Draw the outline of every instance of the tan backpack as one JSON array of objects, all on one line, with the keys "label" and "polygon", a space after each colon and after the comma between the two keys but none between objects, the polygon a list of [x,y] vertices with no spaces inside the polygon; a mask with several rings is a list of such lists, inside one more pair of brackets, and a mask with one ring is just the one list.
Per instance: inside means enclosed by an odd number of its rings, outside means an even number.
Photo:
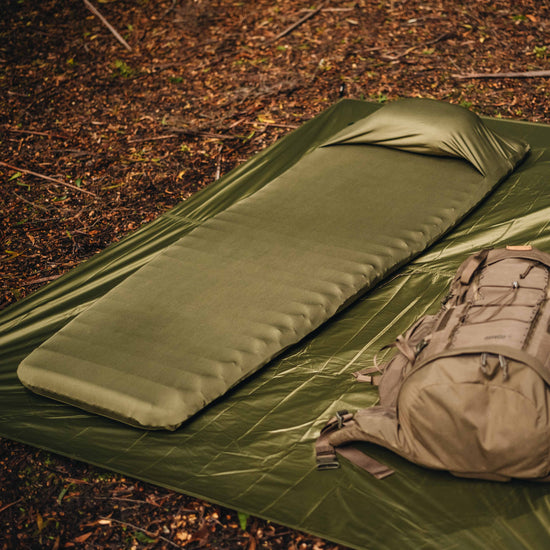
[{"label": "tan backpack", "polygon": [[[337,468],[336,452],[380,478],[390,474],[391,470],[349,444],[355,441],[367,441],[381,445],[422,466],[451,471],[454,475],[504,481],[514,478],[550,481],[550,423],[549,419],[550,351],[550,255],[527,246],[482,251],[469,257],[460,267],[439,313],[422,317],[394,343],[397,353],[385,367],[379,381],[380,404],[351,414],[343,410],[324,427],[316,445],[318,469]],[[376,383],[375,368],[354,373],[358,379]]]}]

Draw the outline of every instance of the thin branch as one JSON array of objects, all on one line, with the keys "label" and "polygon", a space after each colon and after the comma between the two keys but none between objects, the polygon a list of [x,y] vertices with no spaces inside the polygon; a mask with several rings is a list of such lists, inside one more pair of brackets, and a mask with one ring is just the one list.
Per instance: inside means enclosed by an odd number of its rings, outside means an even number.
[{"label": "thin branch", "polygon": [[156,507],[160,507],[159,504],[143,500],[132,499],[119,497],[110,497],[112,496],[104,497],[100,496],[96,496],[91,498],[94,500],[105,500],[109,501],[113,500],[116,501],[133,503],[143,505],[148,505]]},{"label": "thin branch", "polygon": [[30,286],[35,284],[39,284],[57,279],[62,275],[54,275],[52,276],[44,277],[37,279],[32,280],[21,283],[23,287],[24,286]]},{"label": "thin branch", "polygon": [[512,72],[490,73],[479,73],[453,74],[452,76],[459,79],[498,78],[527,78],[546,77],[550,77],[550,70],[532,70],[534,71],[518,72]]},{"label": "thin branch", "polygon": [[23,500],[23,497],[22,497],[17,500],[6,505],[1,508],[0,509],[0,513],[4,511],[14,505],[18,503],[22,500]]},{"label": "thin branch", "polygon": [[[269,127],[287,128],[291,129],[295,129],[299,127],[298,125],[281,123],[277,123],[273,122],[274,123],[269,122],[264,124]],[[255,122],[253,122],[249,124],[258,124]]]},{"label": "thin branch", "polygon": [[[418,48],[433,45],[441,41],[446,40],[454,36],[454,33],[448,32],[440,35],[434,39],[418,44],[414,46],[410,47],[401,53],[397,55],[393,56],[383,56],[386,60],[394,61],[398,60],[406,56]],[[378,48],[373,48],[370,50],[374,50]]]},{"label": "thin branch", "polygon": [[200,130],[188,129],[177,127],[170,127],[170,131],[186,135],[203,137],[224,140],[241,139],[241,136],[231,135],[226,135],[209,132]]},{"label": "thin branch", "polygon": [[28,200],[17,193],[14,193],[14,195],[24,202],[31,205],[36,208],[48,213],[50,212],[50,209],[38,204]]},{"label": "thin branch", "polygon": [[216,182],[220,177],[221,173],[221,165],[222,157],[223,143],[221,143],[219,147],[218,156],[217,154],[216,169],[215,178]]},{"label": "thin branch", "polygon": [[86,6],[93,14],[97,16],[100,20],[108,29],[114,36],[128,51],[132,51],[131,47],[119,33],[93,5],[89,0],[83,0]]},{"label": "thin branch", "polygon": [[325,2],[323,1],[317,8],[308,13],[300,19],[280,33],[272,40],[274,42],[285,36],[289,34],[305,22],[319,13],[323,9]]},{"label": "thin branch", "polygon": [[153,533],[145,529],[130,523],[114,519],[113,518],[101,517],[100,519],[116,523],[142,532],[148,536],[153,538],[157,538],[176,548],[180,549],[182,547],[169,539],[160,535],[156,535]]},{"label": "thin branch", "polygon": [[[346,12],[353,11],[357,8],[353,7],[346,7],[340,8],[332,7],[333,8],[329,7],[325,8],[321,8],[323,9],[320,11],[327,12]],[[308,8],[304,8],[298,11],[303,12],[309,12],[313,11],[312,9]]]},{"label": "thin branch", "polygon": [[5,167],[19,172],[28,174],[51,182],[58,186],[61,186],[73,189],[77,191],[91,195],[97,197],[98,195],[92,192],[73,185],[51,177],[46,175],[35,172],[11,165],[0,160],[0,165]]},{"label": "thin branch", "polygon": [[147,141],[152,141],[169,139],[179,137],[175,134],[168,134],[168,135],[139,138],[128,139],[128,143],[135,143]]},{"label": "thin branch", "polygon": [[66,140],[69,138],[60,134],[51,133],[38,131],[34,131],[21,129],[11,128],[7,128],[9,132],[23,133],[33,135],[43,136],[51,138],[56,138]]},{"label": "thin branch", "polygon": [[[148,505],[156,507],[160,507],[162,505],[155,503],[144,500],[131,499],[119,497],[115,497],[107,496],[106,497],[100,496],[93,496],[91,500],[101,500],[112,501],[110,500],[139,504]],[[197,514],[197,510],[193,509],[181,508],[177,510],[179,514]],[[112,518],[110,518],[112,522]]]}]

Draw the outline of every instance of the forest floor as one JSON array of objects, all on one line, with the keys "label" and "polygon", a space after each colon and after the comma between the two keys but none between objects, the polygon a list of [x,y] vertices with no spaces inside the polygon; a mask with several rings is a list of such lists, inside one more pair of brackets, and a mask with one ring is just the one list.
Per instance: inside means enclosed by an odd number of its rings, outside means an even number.
[{"label": "forest floor", "polygon": [[[132,49],[127,49],[87,7],[84,0],[3,0],[0,16],[0,309],[14,303],[174,206],[343,97],[381,102],[402,97],[430,97],[462,105],[482,115],[550,123],[550,93],[547,77],[462,78],[470,73],[524,72],[550,69],[550,3],[533,0],[475,0],[459,1],[304,0],[91,0]],[[0,548],[206,548],[337,549],[335,544],[258,519],[241,517],[235,512],[0,438]]]}]

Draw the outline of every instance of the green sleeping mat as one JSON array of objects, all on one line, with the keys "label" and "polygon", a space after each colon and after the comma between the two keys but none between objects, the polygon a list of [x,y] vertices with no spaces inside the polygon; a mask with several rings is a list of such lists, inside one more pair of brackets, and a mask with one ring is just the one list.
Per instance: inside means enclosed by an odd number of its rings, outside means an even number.
[{"label": "green sleeping mat", "polygon": [[412,259],[451,228],[485,197],[527,155],[528,145],[489,130],[477,116],[463,108],[431,100],[396,101],[346,127],[310,151],[257,192],[210,218],[173,244],[83,312],[24,359],[17,372],[22,384],[35,392],[138,427],[173,429],[318,327],[397,268]]},{"label": "green sleeping mat", "polygon": [[[458,265],[475,249],[529,244],[550,253],[550,125],[484,118],[485,125],[500,135],[530,144],[532,153],[453,230],[298,343],[277,356],[266,366],[171,432],[143,430],[32,393],[19,383],[17,365],[63,328],[173,244],[210,219],[269,185],[313,150],[333,139],[339,131],[377,111],[380,105],[359,101],[343,100],[175,208],[0,314],[0,436],[38,447],[292,527],[359,549],[470,550],[547,548],[550,535],[550,485],[516,481],[507,484],[455,478],[449,474],[422,469],[378,447],[363,446],[369,454],[392,467],[397,473],[381,482],[342,459],[340,470],[318,472],[315,465],[314,443],[326,421],[339,410],[363,408],[377,403],[377,388],[355,382],[350,373],[371,365],[380,348],[390,343],[422,314],[436,312]],[[383,209],[390,216],[391,204]]]}]

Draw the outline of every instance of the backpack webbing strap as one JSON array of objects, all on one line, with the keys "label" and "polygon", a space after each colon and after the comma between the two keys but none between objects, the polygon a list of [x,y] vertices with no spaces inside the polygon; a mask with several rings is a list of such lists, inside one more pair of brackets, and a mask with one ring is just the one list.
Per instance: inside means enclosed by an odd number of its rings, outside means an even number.
[{"label": "backpack webbing strap", "polygon": [[339,465],[336,454],[343,456],[351,462],[369,473],[378,479],[383,479],[395,472],[392,469],[359,450],[351,446],[347,445],[340,447],[334,447],[329,441],[330,435],[335,431],[339,429],[344,428],[346,423],[351,423],[353,416],[346,411],[339,411],[328,423],[322,430],[320,435],[316,442],[315,446],[317,466],[318,470],[338,469]]},{"label": "backpack webbing strap", "polygon": [[394,473],[394,470],[376,460],[358,449],[348,445],[346,446],[336,448],[336,452],[357,466],[368,472],[377,479],[383,479]]},{"label": "backpack webbing strap", "polygon": [[489,251],[488,249],[483,249],[476,254],[468,258],[463,266],[462,272],[460,276],[460,282],[465,285],[469,284],[475,272],[479,269],[486,259],[488,255]]},{"label": "backpack webbing strap", "polygon": [[427,357],[417,365],[408,375],[411,375],[429,363],[442,358],[470,354],[478,354],[487,353],[496,355],[500,355],[524,364],[532,369],[550,386],[550,371],[546,369],[544,364],[536,357],[528,352],[504,345],[492,344],[483,344],[483,345],[464,347],[446,350]]},{"label": "backpack webbing strap", "polygon": [[377,386],[381,377],[383,373],[382,369],[376,366],[368,367],[352,373],[355,378],[357,382],[365,382]]},{"label": "backpack webbing strap", "polygon": [[550,268],[550,255],[539,250],[520,247],[508,247],[505,249],[500,249],[492,250],[487,260],[488,265],[490,265],[504,259],[513,259],[530,260],[538,262]]}]

